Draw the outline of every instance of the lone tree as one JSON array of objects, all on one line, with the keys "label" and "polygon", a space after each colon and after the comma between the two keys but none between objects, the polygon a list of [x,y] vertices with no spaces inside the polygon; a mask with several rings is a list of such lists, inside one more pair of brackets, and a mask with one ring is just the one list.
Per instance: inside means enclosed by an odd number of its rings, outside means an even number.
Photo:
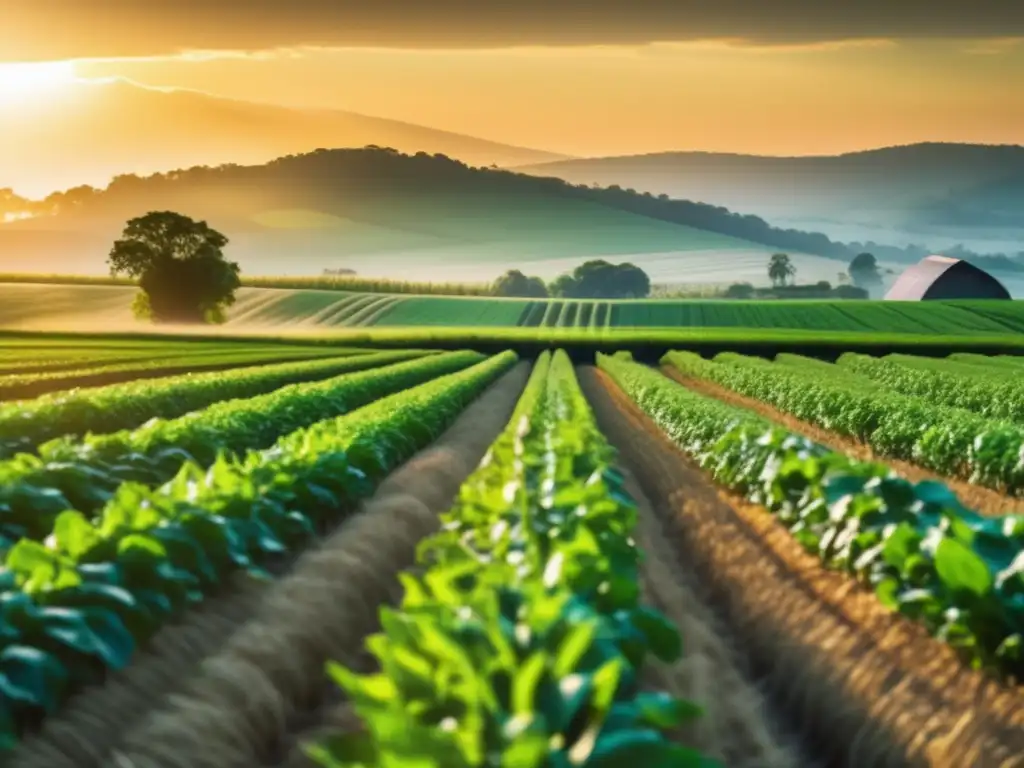
[{"label": "lone tree", "polygon": [[160,323],[183,323],[224,322],[226,308],[235,302],[235,292],[240,285],[238,264],[225,260],[222,250],[228,243],[227,238],[203,222],[197,222],[186,216],[172,212],[151,212],[127,223],[121,238],[114,243],[108,261],[112,276],[123,275],[138,279],[141,290],[132,307],[136,316]]},{"label": "lone tree", "polygon": [[776,253],[771,256],[768,267],[768,275],[774,286],[784,286],[789,278],[796,276],[796,268],[792,264],[788,255],[784,253]]},{"label": "lone tree", "polygon": [[881,284],[881,277],[877,261],[873,254],[865,252],[859,254],[852,259],[847,270],[854,284],[859,287],[868,288]]},{"label": "lone tree", "polygon": [[519,270],[510,270],[497,279],[492,289],[495,296],[508,297],[545,298],[549,295],[547,287],[541,278],[527,276]]}]

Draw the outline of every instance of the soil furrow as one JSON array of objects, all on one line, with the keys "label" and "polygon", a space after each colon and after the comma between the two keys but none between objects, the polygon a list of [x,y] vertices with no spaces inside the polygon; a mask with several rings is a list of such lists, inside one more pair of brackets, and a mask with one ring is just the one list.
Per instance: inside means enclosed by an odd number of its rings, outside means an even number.
[{"label": "soil furrow", "polygon": [[644,414],[602,372],[586,367],[580,371],[580,380],[604,431],[644,489],[677,552],[712,598],[712,605],[768,687],[771,702],[794,728],[801,727],[805,743],[824,764],[851,768],[913,766],[1004,768],[1024,765],[1024,713],[1021,695],[964,667],[947,646],[927,636],[923,629],[888,612],[872,595],[843,574],[827,571],[765,510],[715,488],[704,473],[681,454]]},{"label": "soil furrow", "polygon": [[660,368],[663,374],[680,384],[695,391],[715,398],[732,405],[752,411],[783,426],[791,431],[805,436],[827,447],[861,460],[881,462],[893,468],[898,474],[914,482],[929,480],[942,482],[953,491],[964,506],[986,515],[999,515],[1013,512],[1024,513],[1024,499],[1008,496],[995,490],[971,484],[963,480],[938,474],[914,463],[877,453],[867,444],[806,422],[757,399],[742,395],[716,383],[702,379],[687,377],[670,365]]},{"label": "soil furrow", "polygon": [[101,686],[84,691],[72,700],[57,714],[47,719],[39,733],[24,740],[8,759],[7,768],[100,768],[105,758],[124,733],[149,712],[161,698],[181,689],[198,660],[215,652],[256,610],[267,584],[238,574],[221,594],[204,602],[180,621],[161,630],[146,649],[136,657],[128,668],[112,674]]},{"label": "soil furrow", "polygon": [[507,422],[529,374],[529,364],[521,363],[470,405],[443,436],[392,474],[371,498],[330,537],[300,558],[290,575],[271,586],[256,615],[213,656],[204,660],[187,686],[125,735],[107,764],[135,768],[237,768],[280,764],[298,749],[302,735],[316,732],[344,700],[326,677],[324,666],[328,659],[363,670],[371,664],[363,648],[363,639],[377,627],[379,607],[401,597],[397,573],[413,564],[417,542],[437,528],[439,514],[449,507],[464,478],[476,467],[494,438]]},{"label": "soil furrow", "polygon": [[660,610],[679,629],[683,643],[683,656],[672,664],[654,662],[647,682],[651,687],[697,703],[705,709],[702,717],[673,734],[678,742],[692,747],[732,768],[809,768],[813,763],[801,752],[792,735],[784,734],[782,724],[775,721],[768,708],[764,694],[749,678],[749,666],[741,650],[708,606],[693,573],[682,567],[649,501],[628,470],[623,469],[627,491],[637,503],[638,521],[635,537],[644,558],[641,567],[641,590],[644,601]]}]

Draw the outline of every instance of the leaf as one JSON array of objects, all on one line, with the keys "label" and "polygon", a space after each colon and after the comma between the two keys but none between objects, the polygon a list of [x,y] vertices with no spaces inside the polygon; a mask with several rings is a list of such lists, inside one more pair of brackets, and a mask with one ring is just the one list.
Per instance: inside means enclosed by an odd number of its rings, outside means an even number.
[{"label": "leaf", "polygon": [[648,639],[652,651],[656,657],[665,662],[674,662],[682,656],[682,640],[676,627],[664,616],[660,612],[642,605],[634,610],[631,616],[632,621]]},{"label": "leaf", "polygon": [[575,671],[577,664],[589,648],[598,628],[598,620],[589,620],[574,625],[560,645],[555,656],[552,667],[552,673],[555,678],[563,678]]},{"label": "leaf", "polygon": [[945,585],[951,590],[969,592],[980,597],[989,592],[993,585],[993,578],[985,562],[960,541],[946,538],[939,543],[935,555],[935,564],[937,572]]},{"label": "leaf", "polygon": [[47,607],[40,611],[43,631],[50,637],[66,646],[86,655],[98,658],[108,667],[115,670],[123,668],[128,662],[134,650],[134,640],[115,613],[102,609],[79,609]]},{"label": "leaf", "polygon": [[76,560],[80,559],[103,539],[100,534],[88,521],[82,513],[74,510],[68,510],[60,514],[55,521],[53,534],[60,549]]},{"label": "leaf", "polygon": [[674,697],[667,693],[661,692],[648,692],[638,694],[634,699],[644,723],[659,728],[672,728],[703,715],[704,710],[693,702],[683,699]]},{"label": "leaf", "polygon": [[600,735],[586,763],[589,768],[616,768],[627,765],[648,767],[662,765],[661,760],[670,744],[656,731],[648,729],[631,729]]},{"label": "leaf", "polygon": [[542,678],[546,670],[547,663],[550,658],[546,651],[540,650],[532,654],[516,673],[513,682],[511,708],[514,715],[529,715],[533,713],[536,694]]},{"label": "leaf", "polygon": [[9,699],[39,707],[52,714],[57,708],[68,678],[67,672],[56,657],[35,648],[19,645],[11,645],[0,652],[0,691]]}]

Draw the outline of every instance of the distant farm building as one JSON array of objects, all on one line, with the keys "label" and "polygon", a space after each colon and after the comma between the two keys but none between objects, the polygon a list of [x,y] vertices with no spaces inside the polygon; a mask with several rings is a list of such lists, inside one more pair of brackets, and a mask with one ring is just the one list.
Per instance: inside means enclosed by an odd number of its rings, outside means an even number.
[{"label": "distant farm building", "polygon": [[1010,294],[1000,282],[983,270],[963,260],[935,255],[931,255],[905,270],[885,296],[886,300],[916,301],[921,300],[989,299],[1011,299]]}]

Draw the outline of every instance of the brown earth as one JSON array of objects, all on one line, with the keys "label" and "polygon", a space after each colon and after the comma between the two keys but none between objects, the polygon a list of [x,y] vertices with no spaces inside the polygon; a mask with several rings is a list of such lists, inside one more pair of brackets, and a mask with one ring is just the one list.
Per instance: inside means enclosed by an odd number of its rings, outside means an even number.
[{"label": "brown earth", "polygon": [[464,478],[474,469],[509,418],[529,374],[529,364],[521,363],[471,404],[441,438],[393,473],[358,511],[315,550],[304,554],[289,575],[271,586],[257,613],[214,655],[204,660],[185,688],[127,732],[107,764],[137,768],[238,768],[281,764],[298,751],[305,736],[317,733],[344,701],[324,672],[328,659],[365,672],[373,666],[362,646],[366,636],[377,629],[379,607],[401,598],[397,573],[413,565],[417,542],[438,528],[438,515],[449,507]]},{"label": "brown earth", "polygon": [[644,682],[649,690],[659,690],[699,704],[705,711],[701,717],[671,734],[677,742],[696,749],[732,768],[807,768],[809,762],[794,739],[774,715],[764,694],[753,680],[743,650],[737,647],[707,603],[707,596],[691,570],[681,567],[673,547],[649,501],[629,471],[623,468],[626,490],[637,504],[638,521],[634,536],[644,558],[640,570],[642,601],[656,608],[678,628],[683,642],[683,656],[674,663],[652,662]]},{"label": "brown earth", "polygon": [[46,718],[40,733],[25,739],[8,758],[5,768],[102,768],[111,749],[125,732],[149,712],[159,700],[180,690],[200,659],[215,652],[255,611],[267,585],[239,573],[221,594],[210,598],[192,610],[181,621],[165,626],[153,639],[147,648],[136,656],[128,668],[111,674],[101,686],[84,691],[70,701],[56,714]]},{"label": "brown earth", "polygon": [[1007,768],[1024,766],[1024,700],[1019,689],[1009,689],[963,666],[949,647],[927,635],[922,628],[887,611],[873,595],[844,574],[828,571],[764,510],[716,488],[602,372],[588,366],[580,370],[579,379],[605,434],[620,452],[621,463],[634,474],[650,501],[676,553],[676,562],[707,590],[725,633],[748,658],[752,674],[764,680],[771,708],[801,735],[803,742],[824,765],[850,768],[924,766],[939,768]]},{"label": "brown earth", "polygon": [[861,460],[876,461],[886,464],[902,476],[914,482],[929,480],[942,482],[954,492],[963,505],[984,515],[1000,515],[1012,512],[1024,513],[1024,499],[1008,496],[997,491],[969,483],[961,479],[940,475],[910,462],[878,454],[868,445],[799,419],[759,400],[739,394],[714,382],[686,376],[672,366],[663,366],[661,370],[663,374],[680,384],[699,393],[714,397],[732,405],[752,411],[783,426],[791,431],[805,436],[827,447]]}]

